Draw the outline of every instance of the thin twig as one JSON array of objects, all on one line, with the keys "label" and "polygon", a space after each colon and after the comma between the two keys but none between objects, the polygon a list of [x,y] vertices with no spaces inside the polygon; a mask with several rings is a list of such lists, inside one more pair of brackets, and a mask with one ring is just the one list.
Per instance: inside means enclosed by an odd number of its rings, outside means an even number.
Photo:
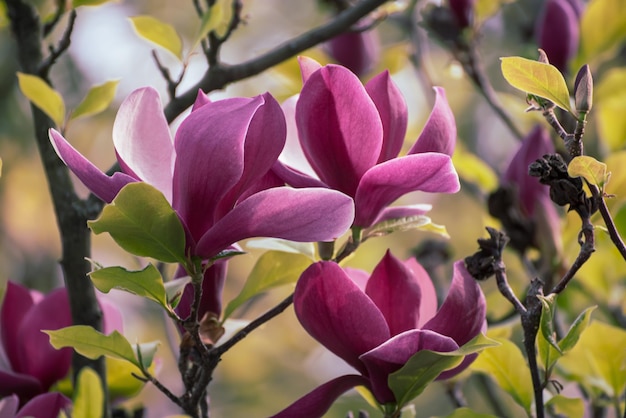
[{"label": "thin twig", "polygon": [[59,21],[65,10],[66,0],[56,0],[56,8],[55,13],[51,20],[47,22],[44,26],[42,31],[43,33],[43,37],[47,37],[57,25]]},{"label": "thin twig", "polygon": [[570,268],[559,282],[550,292],[550,294],[556,293],[557,294],[561,293],[566,287],[569,282],[588,259],[595,250],[595,238],[593,226],[587,216],[582,219],[582,228],[579,237],[579,242],[581,243],[581,247],[578,256]]},{"label": "thin twig", "polygon": [[49,50],[50,54],[47,58],[40,63],[38,73],[42,78],[46,79],[49,71],[56,61],[69,47],[71,43],[71,37],[77,16],[76,10],[72,10],[70,13],[67,26],[65,31],[57,46],[55,47],[50,46]]},{"label": "thin twig", "polygon": [[131,373],[134,377],[144,382],[148,382],[152,383],[155,387],[169,399],[174,403],[180,407],[183,407],[182,403],[178,397],[174,394],[157,379],[153,376],[151,374],[149,371],[144,369],[142,371],[143,377],[139,376],[134,373]]}]

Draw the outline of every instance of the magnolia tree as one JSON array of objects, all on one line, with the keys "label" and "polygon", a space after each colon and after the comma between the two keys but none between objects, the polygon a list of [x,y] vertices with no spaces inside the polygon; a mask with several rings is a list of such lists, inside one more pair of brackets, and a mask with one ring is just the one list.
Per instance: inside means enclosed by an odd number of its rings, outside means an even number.
[{"label": "magnolia tree", "polygon": [[[0,417],[219,416],[223,410],[232,416],[319,417],[326,416],[441,417],[626,417],[626,325],[624,300],[626,248],[620,235],[626,227],[626,168],[624,111],[626,72],[618,68],[626,39],[626,10],[618,0],[548,0],[529,2],[455,0],[436,4],[415,0],[406,2],[317,0],[317,22],[270,46],[260,43],[249,57],[238,62],[220,58],[241,39],[254,43],[249,28],[260,23],[268,30],[289,22],[262,22],[264,3],[238,0],[190,0],[185,20],[196,28],[194,32],[141,12],[148,4],[127,1],[135,36],[149,43],[160,80],[149,79],[122,98],[113,122],[105,129],[93,117],[112,107],[118,80],[92,86],[70,113],[65,108],[72,86],[56,87],[52,83],[78,36],[75,29],[82,16],[112,6],[105,0],[40,2],[2,1],[3,27],[13,45],[8,62],[17,62],[16,94],[30,101],[35,138],[60,231],[63,286],[46,294],[8,277],[0,313]],[[221,365],[255,338],[278,354],[297,350],[289,335],[319,342],[316,352],[331,352],[297,364],[275,363],[263,377],[273,389],[251,384],[244,369],[230,379],[230,391],[220,389]],[[84,118],[90,133],[110,130],[114,155],[105,171],[79,150],[74,120]],[[91,253],[91,235],[106,234],[141,267],[110,266]],[[256,95],[217,91],[257,75],[272,75],[255,83]],[[165,328],[162,341],[132,339],[124,328]],[[263,334],[283,317],[296,314],[278,339]],[[256,393],[264,400],[238,410],[237,393]],[[334,370],[317,384],[305,376],[329,363]],[[122,292],[148,300],[131,315]],[[84,199],[76,189],[80,183],[91,192]],[[173,354],[175,367],[165,368],[167,354]],[[157,317],[158,321],[141,321],[141,315]],[[284,5],[294,17],[298,7]]]}]

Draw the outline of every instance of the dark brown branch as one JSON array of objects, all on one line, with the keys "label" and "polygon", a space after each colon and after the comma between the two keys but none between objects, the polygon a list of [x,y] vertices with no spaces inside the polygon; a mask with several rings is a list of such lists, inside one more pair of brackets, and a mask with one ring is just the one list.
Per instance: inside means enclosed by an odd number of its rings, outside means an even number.
[{"label": "dark brown branch", "polygon": [[50,69],[61,55],[69,48],[71,41],[71,35],[72,35],[77,15],[76,11],[72,10],[70,14],[67,27],[61,39],[56,47],[50,46],[49,50],[50,54],[39,66],[38,74],[43,78],[47,78],[48,73]]}]

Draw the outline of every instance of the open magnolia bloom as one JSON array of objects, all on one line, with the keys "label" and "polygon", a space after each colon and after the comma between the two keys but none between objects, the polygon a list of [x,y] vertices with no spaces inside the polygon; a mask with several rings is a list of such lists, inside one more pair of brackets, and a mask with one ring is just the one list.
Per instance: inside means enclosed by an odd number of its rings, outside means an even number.
[{"label": "open magnolia bloom", "polygon": [[[342,268],[334,262],[319,262],[310,266],[302,275],[297,284],[294,297],[295,312],[304,329],[318,341],[357,370],[359,374],[341,376],[315,389],[280,413],[275,417],[320,417],[342,393],[355,386],[366,386],[381,405],[398,403],[387,381],[390,375],[398,370],[414,355],[423,350],[450,352],[467,343],[479,334],[486,327],[486,302],[480,287],[466,270],[462,260],[455,263],[451,287],[441,307],[437,311],[437,299],[431,279],[423,268],[413,259],[402,262],[387,252],[366,281],[362,280],[366,274]],[[439,375],[439,379],[451,377],[465,369],[476,356],[471,354],[465,358],[460,365]]]},{"label": "open magnolia bloom", "polygon": [[274,237],[297,241],[330,241],[343,234],[352,222],[354,211],[352,200],[342,193],[320,188],[293,189],[279,186],[283,184],[270,170],[284,146],[286,133],[285,120],[281,108],[272,96],[266,93],[252,98],[234,98],[212,102],[201,92],[191,113],[181,124],[172,140],[158,93],[152,87],[135,90],[121,105],[113,128],[113,140],[121,172],[107,176],[73,148],[58,132],[50,130],[50,138],[59,156],[92,192],[106,202],[111,202],[123,186],[131,182],[142,181],[150,184],[163,193],[178,215],[186,231],[188,253],[208,260],[239,240],[251,237]]},{"label": "open magnolia bloom", "polygon": [[[408,118],[406,104],[399,90],[386,71],[373,78],[364,86],[352,72],[339,65],[322,66],[309,58],[300,58],[301,69],[305,83],[295,107],[295,121],[300,145],[305,158],[317,178],[307,175],[305,167],[293,167],[278,161],[273,170],[288,184],[297,187],[323,186],[340,191],[354,198],[356,214],[353,226],[364,228],[398,215],[398,208],[386,208],[393,202],[405,194],[415,191],[454,193],[460,189],[458,177],[450,158],[456,142],[456,124],[442,88],[435,88],[436,100],[433,110],[420,136],[406,156],[398,157],[404,141]],[[423,207],[415,208],[405,207],[401,215],[424,214]]]}]

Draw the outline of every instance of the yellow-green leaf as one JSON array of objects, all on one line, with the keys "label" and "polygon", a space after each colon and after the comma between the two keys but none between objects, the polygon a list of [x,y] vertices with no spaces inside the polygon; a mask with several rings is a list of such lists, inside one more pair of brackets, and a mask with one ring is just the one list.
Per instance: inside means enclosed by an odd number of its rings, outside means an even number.
[{"label": "yellow-green leaf", "polygon": [[452,157],[452,161],[454,166],[462,180],[463,180],[476,185],[484,192],[489,192],[496,189],[498,185],[498,177],[494,171],[481,159],[477,156],[466,150],[461,146],[457,146],[455,151]]},{"label": "yellow-green leaf", "polygon": [[72,3],[72,7],[75,8],[82,6],[96,6],[109,2],[116,1],[114,0],[73,0]]},{"label": "yellow-green leaf", "polygon": [[591,0],[582,15],[580,24],[581,30],[579,55],[576,60],[576,67],[589,62],[596,57],[615,48],[626,39],[626,9],[622,0]]},{"label": "yellow-green leaf", "polygon": [[165,49],[170,52],[179,59],[182,59],[182,42],[180,37],[172,25],[163,22],[151,16],[144,15],[129,18],[133,26],[133,27],[139,36]]},{"label": "yellow-green leaf", "polygon": [[577,156],[571,160],[568,166],[568,175],[571,177],[583,177],[588,183],[596,185],[602,190],[608,181],[610,176],[610,172],[607,172],[607,165],[589,156]]},{"label": "yellow-green leaf", "polygon": [[19,87],[23,94],[37,107],[53,120],[57,127],[63,126],[65,115],[65,105],[62,96],[39,77],[32,75],[18,72],[17,74]]},{"label": "yellow-green leaf", "polygon": [[580,398],[569,398],[562,395],[555,395],[546,402],[545,405],[552,410],[559,416],[564,416],[570,418],[583,418],[585,415],[586,406],[584,400]]},{"label": "yellow-green leaf", "polygon": [[114,98],[119,80],[113,80],[91,88],[88,92],[86,96],[73,112],[72,111],[71,119],[76,119],[80,117],[90,116],[104,111],[110,104]]},{"label": "yellow-green leaf", "polygon": [[7,14],[6,5],[4,2],[0,2],[0,29],[5,27],[7,26],[9,22],[7,18]]},{"label": "yellow-green leaf", "polygon": [[503,57],[501,60],[501,67],[504,78],[514,87],[520,90],[551,101],[556,105],[565,110],[570,111],[570,101],[569,92],[563,76],[557,68],[551,65],[519,57]]},{"label": "yellow-green leaf", "polygon": [[78,383],[76,393],[73,401],[72,418],[98,418],[102,417],[102,408],[104,400],[104,395],[101,381],[97,373],[87,366],[80,371],[78,378]]},{"label": "yellow-green leaf", "polygon": [[496,418],[496,416],[489,414],[479,413],[474,411],[466,407],[456,409],[453,413],[452,413],[444,417],[442,416],[436,418]]},{"label": "yellow-green leaf", "polygon": [[206,37],[211,31],[216,30],[220,27],[224,21],[226,13],[226,9],[229,5],[230,1],[219,0],[212,6],[203,14],[199,31],[197,38],[198,41]]},{"label": "yellow-green leaf", "polygon": [[626,68],[613,68],[605,73],[596,85],[594,93],[596,98],[597,108],[597,117],[600,134],[600,138],[613,150],[622,149],[626,143],[626,118],[623,117],[626,112]]}]

